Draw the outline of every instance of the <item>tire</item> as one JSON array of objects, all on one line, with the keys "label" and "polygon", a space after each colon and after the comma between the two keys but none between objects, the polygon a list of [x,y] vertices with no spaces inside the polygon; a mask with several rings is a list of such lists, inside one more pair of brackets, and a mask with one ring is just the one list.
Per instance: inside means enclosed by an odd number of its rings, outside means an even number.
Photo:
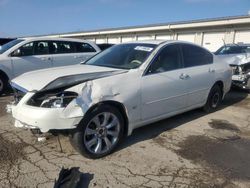
[{"label": "tire", "polygon": [[0,75],[0,96],[6,91],[7,87],[8,83],[7,85],[8,82],[6,78],[6,77],[1,74]]},{"label": "tire", "polygon": [[217,84],[212,87],[208,96],[207,101],[204,107],[203,108],[205,112],[210,113],[216,111],[218,107],[221,103],[222,99],[222,94],[223,96],[221,88]]},{"label": "tire", "polygon": [[75,132],[70,135],[70,141],[73,147],[80,153],[87,158],[96,159],[103,157],[113,152],[116,147],[121,141],[123,136],[124,128],[124,119],[120,112],[115,107],[108,105],[100,105],[90,112],[86,114],[86,116],[80,123],[77,128]]}]

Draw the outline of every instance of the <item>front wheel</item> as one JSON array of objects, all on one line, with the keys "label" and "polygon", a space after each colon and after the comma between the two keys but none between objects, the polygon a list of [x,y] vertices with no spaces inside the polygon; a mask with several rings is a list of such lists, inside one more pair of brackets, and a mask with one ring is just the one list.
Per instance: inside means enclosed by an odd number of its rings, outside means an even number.
[{"label": "front wheel", "polygon": [[214,112],[218,107],[220,104],[222,100],[222,94],[223,96],[221,88],[220,89],[219,85],[214,85],[210,91],[209,95],[208,96],[207,101],[204,107],[203,108],[206,112],[211,113],[209,112]]},{"label": "front wheel", "polygon": [[115,108],[111,106],[107,105],[101,105],[96,108],[86,115],[86,116],[80,124],[76,132],[71,135],[70,138],[71,143],[75,149],[81,153],[85,157],[94,159],[103,157],[111,153],[120,142],[123,135],[124,127],[124,120],[120,112]]}]

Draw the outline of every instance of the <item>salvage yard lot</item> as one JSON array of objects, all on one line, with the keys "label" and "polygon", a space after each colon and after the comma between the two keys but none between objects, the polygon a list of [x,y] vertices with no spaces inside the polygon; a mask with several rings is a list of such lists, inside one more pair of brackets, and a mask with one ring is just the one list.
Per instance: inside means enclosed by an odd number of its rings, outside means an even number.
[{"label": "salvage yard lot", "polygon": [[[10,115],[5,113],[5,105],[11,100],[11,96],[0,97],[0,187],[53,187],[54,181],[58,176],[59,172],[62,167],[80,167],[80,171],[84,173],[84,177],[85,185],[91,187],[225,187],[229,188],[234,187],[250,187],[250,95],[241,91],[231,91],[226,97],[221,107],[217,112],[210,114],[206,114],[200,110],[194,110],[138,129],[133,132],[132,136],[128,137],[114,153],[102,159],[94,160],[87,159],[76,153],[69,143],[68,138],[61,135],[59,137],[50,136],[46,142],[38,142],[36,137],[28,131],[14,128],[12,119]],[[60,147],[61,142],[62,151]]]}]

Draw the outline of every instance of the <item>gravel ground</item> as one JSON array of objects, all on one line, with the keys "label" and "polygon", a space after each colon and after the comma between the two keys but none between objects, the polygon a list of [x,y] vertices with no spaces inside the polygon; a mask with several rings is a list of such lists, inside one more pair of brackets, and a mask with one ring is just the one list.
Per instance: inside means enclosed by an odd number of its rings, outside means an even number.
[{"label": "gravel ground", "polygon": [[241,91],[232,91],[227,96],[221,107],[217,112],[210,114],[206,114],[202,111],[198,109],[138,129],[129,137],[127,137],[120,147],[111,155],[99,160],[93,160],[87,159],[78,154],[71,146],[67,137],[60,135],[59,137],[51,136],[44,142],[38,142],[36,137],[27,130],[18,129],[13,126],[13,121],[10,115],[5,113],[5,106],[12,98],[8,96],[0,97],[0,187],[53,187],[55,179],[57,179],[61,168],[80,167],[80,170],[83,174],[85,187],[189,187],[224,187],[228,188],[237,187],[250,187],[250,95]]}]

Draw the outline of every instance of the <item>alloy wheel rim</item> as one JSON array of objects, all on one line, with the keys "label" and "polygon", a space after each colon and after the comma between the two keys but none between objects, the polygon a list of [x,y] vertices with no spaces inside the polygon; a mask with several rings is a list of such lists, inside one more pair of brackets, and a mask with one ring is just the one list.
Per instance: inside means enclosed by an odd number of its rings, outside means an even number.
[{"label": "alloy wheel rim", "polygon": [[218,92],[214,94],[212,98],[212,107],[215,108],[216,108],[219,102],[220,96]]},{"label": "alloy wheel rim", "polygon": [[120,131],[120,123],[117,117],[117,116],[112,113],[108,112],[104,112],[97,115],[91,119],[86,128],[84,134],[84,143],[88,151],[95,154],[101,154],[105,153],[113,148],[113,146],[117,143]]}]

